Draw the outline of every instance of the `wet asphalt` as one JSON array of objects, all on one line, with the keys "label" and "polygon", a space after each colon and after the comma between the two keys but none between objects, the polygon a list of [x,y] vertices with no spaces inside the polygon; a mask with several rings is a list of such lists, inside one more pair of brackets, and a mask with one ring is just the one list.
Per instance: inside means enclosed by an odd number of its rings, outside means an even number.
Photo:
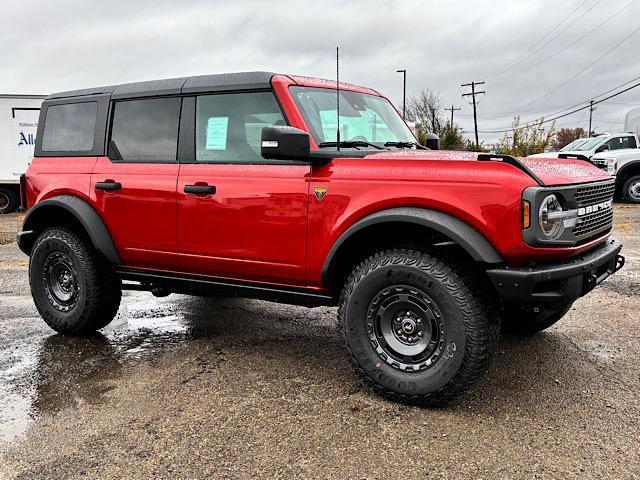
[{"label": "wet asphalt", "polygon": [[57,335],[41,321],[28,293],[27,258],[12,244],[0,246],[0,478],[395,478],[412,479],[451,478],[640,478],[640,323],[640,206],[617,205],[615,235],[623,241],[627,267],[581,300],[559,324],[531,338],[503,337],[486,377],[468,394],[447,408],[432,410],[390,403],[371,393],[357,378],[347,361],[336,327],[335,309],[295,307],[251,300],[193,298],[176,295],[158,299],[145,292],[126,292],[117,318],[96,337],[81,339]]}]

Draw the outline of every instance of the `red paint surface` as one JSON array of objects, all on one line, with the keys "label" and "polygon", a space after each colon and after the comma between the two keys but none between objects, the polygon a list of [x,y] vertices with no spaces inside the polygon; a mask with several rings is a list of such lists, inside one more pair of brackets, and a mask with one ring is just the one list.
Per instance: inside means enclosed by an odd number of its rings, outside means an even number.
[{"label": "red paint surface", "polygon": [[[322,289],[321,272],[332,245],[352,225],[369,214],[388,208],[407,206],[425,207],[449,213],[464,221],[483,234],[509,264],[513,265],[575,255],[603,241],[606,236],[577,248],[531,248],[523,242],[520,227],[520,210],[523,189],[536,184],[532,178],[511,165],[490,161],[478,162],[476,153],[408,150],[384,152],[359,159],[337,159],[324,166],[293,165],[171,164],[112,163],[107,157],[35,158],[27,173],[28,202],[30,206],[41,200],[60,194],[75,195],[89,202],[104,219],[124,266],[182,272],[225,278]],[[587,182],[609,178],[604,172],[580,160],[527,159],[522,160],[546,185],[557,185]],[[294,83],[334,89],[335,82],[279,75],[271,81],[290,125],[309,131],[287,90]],[[199,196],[184,193],[184,185],[199,183],[215,185],[215,195]],[[123,184],[120,192],[95,191],[95,182],[112,180]],[[314,186],[327,186],[328,192],[320,202],[312,192]],[[376,94],[373,90],[342,83],[341,88]]]}]

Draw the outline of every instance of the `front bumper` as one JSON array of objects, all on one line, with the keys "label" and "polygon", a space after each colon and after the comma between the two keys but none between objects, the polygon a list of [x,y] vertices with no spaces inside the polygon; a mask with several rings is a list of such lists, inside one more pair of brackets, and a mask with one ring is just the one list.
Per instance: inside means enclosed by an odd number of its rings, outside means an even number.
[{"label": "front bumper", "polygon": [[624,264],[624,257],[619,254],[622,247],[621,243],[614,239],[610,239],[604,244],[579,256],[564,261],[541,265],[513,268],[508,267],[487,270],[487,274],[499,294],[505,302],[523,304],[548,303],[574,300],[586,294],[612,274],[621,269]]}]

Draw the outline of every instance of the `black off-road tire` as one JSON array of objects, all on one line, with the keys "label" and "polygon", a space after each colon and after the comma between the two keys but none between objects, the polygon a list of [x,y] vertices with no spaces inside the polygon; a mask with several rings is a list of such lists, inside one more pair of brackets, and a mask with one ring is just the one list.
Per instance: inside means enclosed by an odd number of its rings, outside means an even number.
[{"label": "black off-road tire", "polygon": [[0,187],[0,214],[6,214],[11,213],[17,210],[19,206],[19,200],[18,195],[14,189],[4,187]]},{"label": "black off-road tire", "polygon": [[638,185],[640,185],[640,175],[634,175],[629,178],[624,182],[622,190],[623,195],[626,200],[632,203],[640,203],[640,191],[638,191]]},{"label": "black off-road tire", "polygon": [[573,300],[571,302],[539,309],[537,312],[531,306],[505,306],[503,312],[503,321],[502,328],[505,333],[516,335],[533,335],[550,327],[563,318],[573,305]]},{"label": "black off-road tire", "polygon": [[[500,328],[499,316],[489,314],[488,299],[482,295],[469,274],[465,274],[450,262],[422,252],[410,250],[389,250],[376,253],[357,266],[348,278],[343,290],[338,311],[339,321],[347,348],[356,371],[373,390],[391,400],[429,406],[442,406],[458,396],[477,382],[486,370],[491,355],[498,341]],[[427,359],[424,363],[412,356],[397,361],[396,353],[388,354],[389,344],[383,349],[384,340],[378,342],[378,326],[397,303],[389,304],[391,294],[401,299],[406,297],[430,309],[424,316],[442,322],[420,336],[426,338],[441,335],[435,339],[438,356]]]},{"label": "black off-road tire", "polygon": [[[116,315],[121,301],[121,280],[115,273],[111,265],[101,258],[89,242],[71,230],[56,227],[47,229],[39,235],[32,249],[29,266],[30,286],[35,305],[43,319],[51,328],[60,333],[72,335],[88,335],[108,325]],[[65,280],[72,277],[72,281],[57,283],[51,277],[64,276],[66,271],[70,271]],[[65,294],[72,296],[67,302],[60,300]],[[61,289],[64,283],[66,290]]]}]

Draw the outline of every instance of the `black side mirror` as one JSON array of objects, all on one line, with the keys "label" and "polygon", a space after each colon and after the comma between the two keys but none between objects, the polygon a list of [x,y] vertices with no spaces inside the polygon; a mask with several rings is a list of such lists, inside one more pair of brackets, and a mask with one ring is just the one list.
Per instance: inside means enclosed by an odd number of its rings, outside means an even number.
[{"label": "black side mirror", "polygon": [[603,151],[608,151],[609,149],[608,145],[604,144],[596,149],[596,153],[605,152]]},{"label": "black side mirror", "polygon": [[286,126],[267,126],[262,128],[261,139],[261,154],[266,159],[301,160],[308,160],[310,156],[310,138],[308,133],[294,127]]}]

